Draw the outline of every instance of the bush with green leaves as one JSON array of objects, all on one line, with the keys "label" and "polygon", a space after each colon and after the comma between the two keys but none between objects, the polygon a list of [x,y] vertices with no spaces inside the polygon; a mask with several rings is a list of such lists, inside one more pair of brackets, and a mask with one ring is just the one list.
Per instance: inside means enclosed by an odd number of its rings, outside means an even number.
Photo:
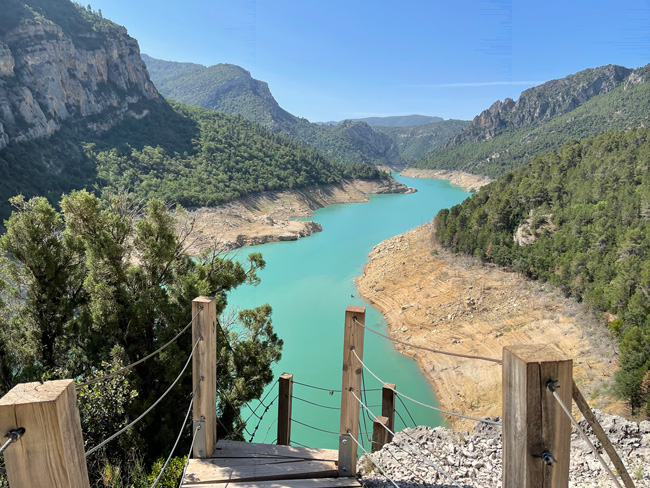
[{"label": "bush with green leaves", "polygon": [[[15,210],[5,224],[8,230],[0,239],[0,289],[0,396],[17,383],[54,378],[74,378],[82,382],[141,358],[165,344],[191,321],[191,301],[199,295],[216,297],[218,315],[226,309],[228,292],[241,284],[258,282],[257,271],[266,265],[259,252],[240,262],[207,248],[195,259],[185,253],[192,231],[192,222],[182,208],[172,211],[156,198],[144,203],[127,193],[109,194],[99,198],[85,191],[76,191],[62,197],[59,212],[43,196],[27,200],[21,196],[11,199]],[[85,438],[90,447],[138,416],[159,398],[180,372],[193,346],[189,330],[160,354],[134,367],[129,374],[78,390]],[[270,306],[264,305],[256,309],[241,312],[233,324],[221,324],[218,378],[220,400],[229,407],[220,409],[220,423],[232,432],[240,421],[239,410],[244,403],[259,396],[272,377],[271,365],[280,359],[282,343],[272,328]],[[176,437],[192,391],[191,371],[187,371],[177,386],[145,419],[95,455],[93,479],[101,479],[104,462],[117,467],[132,464],[134,450],[140,453],[146,464],[167,453]],[[188,449],[191,433],[188,427],[179,448]]]}]

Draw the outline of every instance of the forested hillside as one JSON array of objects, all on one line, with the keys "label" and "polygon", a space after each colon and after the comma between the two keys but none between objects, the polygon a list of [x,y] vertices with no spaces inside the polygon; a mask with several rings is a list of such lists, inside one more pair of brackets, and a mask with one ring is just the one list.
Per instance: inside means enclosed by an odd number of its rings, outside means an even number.
[{"label": "forested hillside", "polygon": [[558,151],[535,159],[528,166],[504,175],[459,205],[440,211],[436,218],[436,236],[441,243],[455,251],[474,255],[486,261],[510,267],[531,278],[546,280],[559,287],[567,294],[589,303],[596,309],[611,314],[614,318],[607,326],[620,340],[620,369],[616,375],[618,391],[635,410],[645,406],[650,413],[650,129],[640,128],[616,133],[606,133],[594,138],[566,143]]},{"label": "forested hillside", "polygon": [[618,66],[606,66],[580,72],[560,80],[555,80],[524,91],[516,102],[509,99],[503,102],[498,102],[475,118],[473,122],[444,146],[413,164],[417,167],[459,170],[494,177],[529,163],[532,158],[556,149],[562,144],[573,139],[591,137],[601,133],[648,125],[650,118],[647,109],[650,104],[650,66],[632,70]]},{"label": "forested hillside", "polygon": [[[159,197],[186,205],[214,205],[251,192],[292,188],[319,183],[330,183],[345,177],[380,177],[376,169],[357,163],[343,167],[326,159],[315,151],[243,119],[175,104],[171,106],[158,94],[150,81],[135,40],[128,36],[125,29],[103,18],[99,13],[65,0],[35,0],[28,5],[12,1],[0,22],[0,219],[8,218],[10,211],[9,198],[20,192],[28,197],[44,195],[53,203],[58,201],[61,194],[74,189],[100,187],[132,190],[141,198]],[[39,58],[30,54],[33,49],[43,53]]]},{"label": "forested hillside", "polygon": [[253,78],[249,72],[238,66],[227,64],[219,64],[209,67],[188,63],[180,63],[160,60],[144,56],[154,82],[164,96],[186,103],[235,115],[240,115],[273,131],[314,148],[327,157],[342,163],[363,163],[390,166],[400,166],[399,152],[391,139],[375,131],[367,123],[349,121],[333,126],[311,123],[306,119],[294,116],[281,108],[271,94],[267,83]]},{"label": "forested hillside", "polygon": [[450,139],[457,134],[471,122],[467,121],[450,119],[433,122],[426,124],[410,126],[373,126],[373,130],[384,134],[391,138],[397,146],[403,164],[409,165],[419,160],[430,152],[442,146]]}]

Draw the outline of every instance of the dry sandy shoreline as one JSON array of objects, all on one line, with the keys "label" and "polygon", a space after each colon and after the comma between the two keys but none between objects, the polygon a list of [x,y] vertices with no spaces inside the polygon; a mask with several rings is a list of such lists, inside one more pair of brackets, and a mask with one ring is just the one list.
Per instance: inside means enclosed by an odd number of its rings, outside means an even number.
[{"label": "dry sandy shoreline", "polygon": [[[369,255],[369,260],[357,282],[361,296],[381,311],[387,320],[390,336],[414,344],[441,350],[500,359],[503,346],[514,344],[543,344],[552,343],[574,360],[574,378],[592,406],[613,413],[621,413],[622,406],[604,393],[617,365],[617,352],[604,327],[579,304],[559,296],[551,286],[526,280],[516,274],[482,264],[472,258],[453,255],[432,242],[433,224],[429,223],[378,244]],[[398,351],[415,359],[433,387],[442,408],[472,416],[501,415],[501,366],[494,363],[439,355],[396,344]],[[465,430],[472,426],[470,421],[449,417],[451,428]]]},{"label": "dry sandy shoreline", "polygon": [[425,178],[450,180],[450,183],[462,187],[465,191],[470,192],[478,191],[482,187],[488,184],[493,180],[485,176],[471,174],[459,171],[441,170],[410,168],[406,168],[399,174],[403,176],[421,178]]},{"label": "dry sandy shoreline", "polygon": [[278,241],[295,240],[323,230],[316,222],[291,220],[297,218],[311,216],[314,210],[333,204],[369,201],[367,194],[395,193],[410,193],[414,190],[391,178],[386,180],[345,180],[338,184],[320,185],[289,191],[266,192],[246,196],[220,206],[188,209],[187,219],[179,223],[179,227],[193,226],[188,240],[188,252],[192,255],[198,255],[203,248],[211,247],[223,250],[229,250],[248,245],[255,245]]}]

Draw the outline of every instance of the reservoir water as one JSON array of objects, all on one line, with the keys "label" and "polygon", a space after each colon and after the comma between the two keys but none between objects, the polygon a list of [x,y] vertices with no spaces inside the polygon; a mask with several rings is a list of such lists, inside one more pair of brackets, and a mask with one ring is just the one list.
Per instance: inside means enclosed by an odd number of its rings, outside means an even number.
[{"label": "reservoir water", "polygon": [[[284,372],[294,374],[294,381],[291,437],[292,444],[324,448],[337,448],[341,381],[343,337],[345,309],[349,305],[367,306],[366,325],[385,334],[387,325],[379,312],[360,298],[353,279],[361,274],[369,252],[380,242],[431,220],[439,210],[459,203],[470,194],[442,180],[395,177],[400,182],[419,190],[412,194],[370,195],[370,202],[334,205],[316,211],[310,219],[321,224],[324,231],[296,241],[273,243],[241,249],[239,256],[244,257],[250,252],[262,252],[267,266],[260,274],[261,285],[241,287],[229,296],[229,308],[251,308],[268,302],[273,308],[273,323],[275,330],[284,341],[282,360],[273,367],[276,378]],[[383,381],[395,383],[398,390],[424,403],[438,406],[433,390],[420,371],[415,361],[398,353],[390,342],[369,332],[365,332],[364,361]],[[397,400],[396,430],[413,426],[413,419],[418,425],[441,426],[445,423],[438,413],[404,399],[407,409]],[[276,438],[277,400],[259,423],[254,414],[249,421],[247,429],[254,437],[255,442],[273,443]],[[381,384],[367,372],[364,377],[367,394],[366,402],[376,414],[380,414]],[[372,421],[361,420],[360,431],[372,431]],[[278,394],[276,384],[264,404],[268,403]],[[250,410],[244,409],[241,414],[244,419],[249,418]],[[298,383],[316,386],[325,390],[307,387]],[[259,403],[254,400],[250,406],[254,409]],[[255,413],[259,414],[265,409],[261,406]]]}]

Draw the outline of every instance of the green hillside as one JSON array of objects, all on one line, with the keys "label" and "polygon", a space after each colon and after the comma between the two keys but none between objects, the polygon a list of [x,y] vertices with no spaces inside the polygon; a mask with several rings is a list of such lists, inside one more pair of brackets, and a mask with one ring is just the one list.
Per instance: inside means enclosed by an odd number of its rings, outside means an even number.
[{"label": "green hillside", "polygon": [[468,121],[450,119],[421,125],[407,126],[373,126],[373,130],[384,134],[391,138],[397,146],[403,164],[409,165],[419,160],[427,154],[441,147],[450,139],[457,134],[471,122]]},{"label": "green hillside", "polygon": [[[594,138],[566,143],[558,151],[534,159],[530,165],[504,175],[459,205],[440,211],[436,219],[437,239],[455,252],[471,254],[498,265],[510,267],[531,278],[549,281],[567,294],[587,302],[598,310],[607,311],[618,318],[608,325],[620,341],[620,368],[616,376],[618,392],[636,409],[646,405],[650,415],[650,392],[641,385],[650,381],[650,242],[650,129],[638,128],[623,132],[602,134]],[[521,245],[514,241],[515,232],[519,240],[530,244]]]},{"label": "green hillside", "polygon": [[[476,123],[468,127],[446,146],[433,152],[415,163],[415,167],[450,169],[496,177],[510,170],[527,164],[535,157],[557,149],[562,144],[573,139],[591,137],[607,131],[614,131],[646,125],[650,122],[650,67],[646,66],[633,71],[621,80],[614,82],[615,88],[590,98],[572,109],[573,105],[566,105],[563,111],[539,119],[522,120],[519,125],[501,123],[507,127],[500,127],[494,136],[487,138],[484,133],[471,133],[477,130]],[[537,103],[541,106],[552,103],[554,99],[562,98],[561,87],[553,91],[541,90],[535,94]]]},{"label": "green hillside", "polygon": [[153,82],[163,96],[185,103],[243,117],[303,144],[311,146],[327,157],[342,163],[364,163],[377,165],[400,166],[399,153],[392,139],[374,130],[364,122],[347,121],[335,126],[317,124],[291,114],[281,108],[271,94],[267,83],[253,78],[248,71],[238,66],[227,64],[219,64],[207,67],[201,65],[160,60],[144,55],[145,60]]},{"label": "green hillside", "polygon": [[[48,139],[10,145],[0,152],[0,199],[4,202],[19,191],[27,196],[44,195],[56,202],[62,193],[77,188],[90,188],[95,185],[116,190],[124,188],[143,198],[158,197],[187,206],[216,205],[252,192],[295,188],[320,183],[331,183],[346,177],[378,178],[380,174],[374,167],[361,164],[344,165],[332,162],[315,151],[265,129],[242,118],[176,103],[150,106],[151,114],[141,119],[127,119],[100,137],[75,131],[70,127],[65,127]],[[9,204],[4,204],[0,209],[2,217],[6,218],[10,210]],[[63,169],[55,174],[48,170],[52,165]]]}]

